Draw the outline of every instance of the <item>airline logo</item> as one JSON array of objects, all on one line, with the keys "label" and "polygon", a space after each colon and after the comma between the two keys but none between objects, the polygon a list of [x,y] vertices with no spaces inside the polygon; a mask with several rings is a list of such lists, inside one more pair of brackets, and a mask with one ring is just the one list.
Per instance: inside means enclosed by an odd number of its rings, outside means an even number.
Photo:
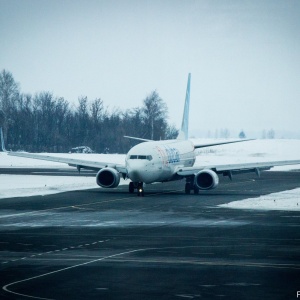
[{"label": "airline logo", "polygon": [[163,164],[164,165],[172,164],[180,162],[180,155],[179,150],[173,147],[165,146],[161,147],[157,146],[156,148],[161,156]]}]

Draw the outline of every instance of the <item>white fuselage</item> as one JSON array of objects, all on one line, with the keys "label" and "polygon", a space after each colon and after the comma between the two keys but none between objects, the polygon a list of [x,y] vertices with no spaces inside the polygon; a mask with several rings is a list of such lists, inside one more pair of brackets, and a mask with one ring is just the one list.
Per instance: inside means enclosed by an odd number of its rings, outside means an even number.
[{"label": "white fuselage", "polygon": [[150,183],[168,181],[173,179],[179,169],[183,167],[190,167],[194,165],[195,159],[194,145],[191,141],[185,140],[167,140],[163,141],[152,141],[139,144],[133,147],[128,153],[126,157],[126,166],[129,178],[134,182],[143,182],[148,184]]}]

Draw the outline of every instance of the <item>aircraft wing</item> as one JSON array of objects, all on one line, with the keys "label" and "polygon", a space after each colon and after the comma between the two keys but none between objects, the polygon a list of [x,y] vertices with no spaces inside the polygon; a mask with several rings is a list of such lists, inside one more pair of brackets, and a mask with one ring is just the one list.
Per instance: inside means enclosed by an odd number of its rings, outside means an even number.
[{"label": "aircraft wing", "polygon": [[238,139],[240,140],[235,140],[219,142],[205,143],[200,144],[199,142],[199,144],[195,143],[194,144],[195,149],[208,147],[220,145],[235,143],[244,142],[253,140],[255,139]]},{"label": "aircraft wing", "polygon": [[121,173],[126,174],[127,174],[127,171],[125,165],[110,163],[105,162],[93,161],[77,159],[69,158],[57,157],[46,155],[35,154],[23,152],[9,152],[8,155],[22,157],[35,159],[42,160],[57,162],[61,163],[65,163],[73,167],[77,167],[77,169],[81,169],[81,168],[93,170],[97,171],[101,169],[106,167],[110,167],[115,169]]},{"label": "aircraft wing", "polygon": [[300,160],[292,160],[288,161],[282,161],[262,162],[252,163],[234,164],[222,165],[200,166],[188,167],[180,168],[177,172],[177,174],[184,177],[197,174],[200,170],[209,169],[215,171],[216,173],[226,175],[230,177],[232,173],[242,173],[255,172],[259,175],[259,170],[267,170],[275,166],[291,165],[295,165],[300,164]]}]

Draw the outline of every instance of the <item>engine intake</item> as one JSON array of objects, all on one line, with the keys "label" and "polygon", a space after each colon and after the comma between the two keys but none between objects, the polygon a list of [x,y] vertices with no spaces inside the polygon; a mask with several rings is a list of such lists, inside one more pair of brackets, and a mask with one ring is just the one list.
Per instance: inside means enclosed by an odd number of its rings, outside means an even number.
[{"label": "engine intake", "polygon": [[195,176],[195,184],[199,189],[203,190],[207,190],[216,188],[219,182],[219,179],[217,174],[213,171],[209,169],[205,170],[203,170],[198,172]]},{"label": "engine intake", "polygon": [[103,188],[114,188],[118,186],[120,182],[120,173],[114,169],[112,168],[106,167],[108,168],[104,168],[99,171],[96,176],[96,183]]}]

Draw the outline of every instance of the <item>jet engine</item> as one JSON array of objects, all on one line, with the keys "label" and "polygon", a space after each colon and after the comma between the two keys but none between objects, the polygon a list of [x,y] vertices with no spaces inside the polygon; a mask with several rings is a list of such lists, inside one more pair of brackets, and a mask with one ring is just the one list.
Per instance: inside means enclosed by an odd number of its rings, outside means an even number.
[{"label": "jet engine", "polygon": [[104,188],[114,188],[118,186],[120,182],[120,173],[114,169],[109,167],[107,167],[102,169],[97,173],[96,178],[96,183],[100,186]]},{"label": "jet engine", "polygon": [[205,170],[203,170],[198,172],[195,176],[195,184],[199,189],[203,190],[207,190],[216,188],[219,182],[219,179],[217,174],[213,171],[209,169]]}]

